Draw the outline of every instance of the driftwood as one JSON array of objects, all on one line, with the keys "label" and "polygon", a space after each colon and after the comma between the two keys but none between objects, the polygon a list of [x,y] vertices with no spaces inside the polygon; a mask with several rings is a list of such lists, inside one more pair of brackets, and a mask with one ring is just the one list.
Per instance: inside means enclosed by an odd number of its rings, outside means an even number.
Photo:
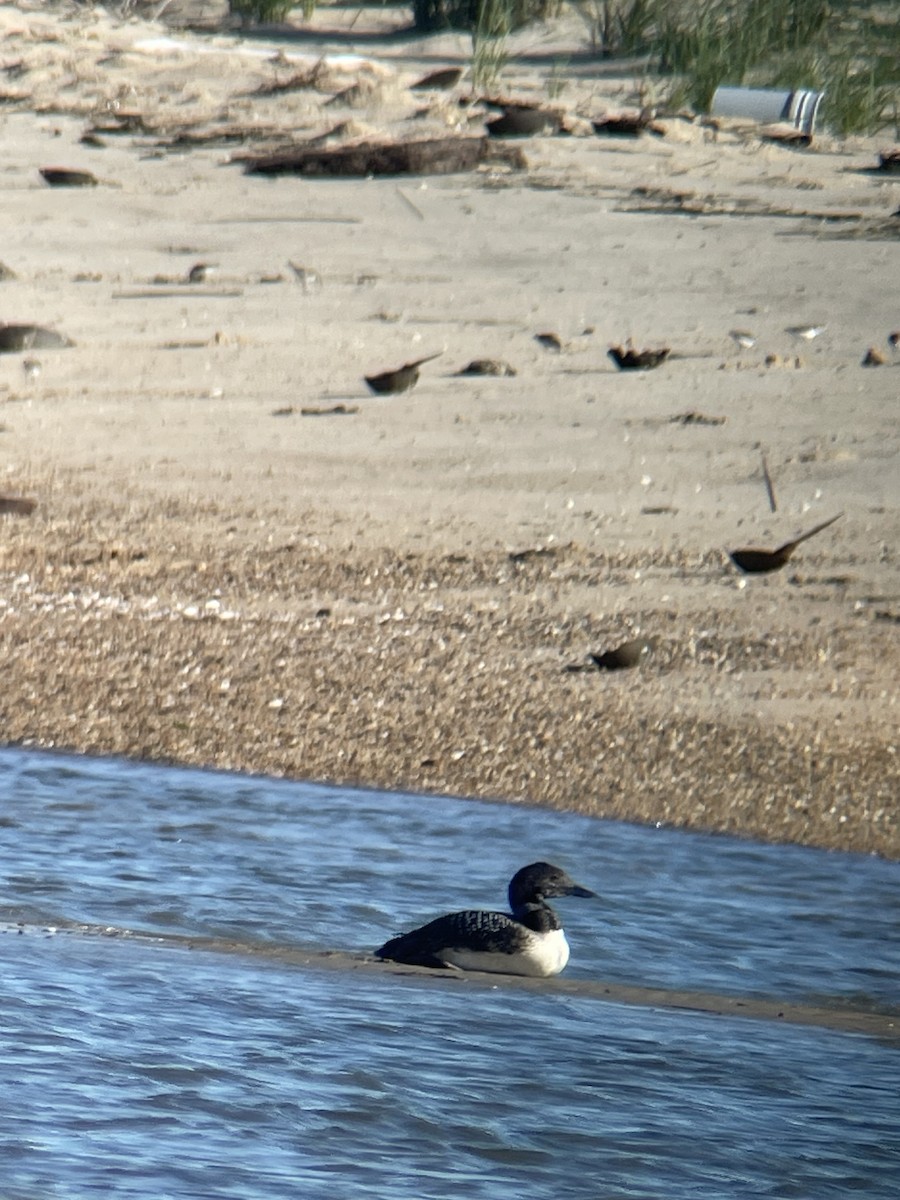
[{"label": "driftwood", "polygon": [[668,417],[668,423],[684,426],[722,426],[726,420],[726,416],[711,416],[695,410],[690,410]]},{"label": "driftwood", "polygon": [[657,367],[666,359],[670,352],[670,348],[636,350],[630,346],[623,347],[617,346],[611,346],[608,355],[620,370],[649,370]]},{"label": "driftwood", "polygon": [[785,566],[797,548],[804,542],[827,528],[840,518],[844,514],[840,513],[817,525],[812,529],[796,538],[783,544],[774,550],[754,548],[745,548],[729,552],[729,556],[733,562],[743,573],[769,573]]},{"label": "driftwood", "polygon": [[65,336],[52,329],[30,324],[0,324],[0,353],[16,353],[36,349],[45,349],[71,347],[73,343]]},{"label": "driftwood", "polygon": [[302,147],[271,155],[245,159],[245,173],[271,176],[289,174],[310,177],[350,177],[445,174],[469,172],[485,161],[500,161],[517,168],[526,166],[520,152],[492,147],[487,138],[464,137],[389,143],[363,143],[351,146],[330,148]]},{"label": "driftwood", "polygon": [[365,376],[365,381],[373,393],[381,395],[402,393],[414,387],[419,377],[419,368],[424,364],[440,356],[440,352],[406,364],[396,369],[370,376]]},{"label": "driftwood", "polygon": [[500,116],[488,122],[486,128],[490,137],[506,137],[529,136],[559,132],[560,120],[558,114],[544,109],[517,106],[506,108]]},{"label": "driftwood", "polygon": [[182,127],[163,134],[157,139],[156,145],[163,147],[181,147],[225,145],[247,142],[252,139],[270,139],[276,137],[279,131],[275,126],[250,125],[234,123],[205,129]]},{"label": "driftwood", "polygon": [[53,167],[48,168],[39,168],[39,172],[48,185],[52,187],[96,187],[99,181],[90,171]]},{"label": "driftwood", "polygon": [[635,668],[642,663],[654,648],[654,639],[637,638],[626,642],[614,648],[599,654],[590,653],[590,659],[598,669],[612,671]]},{"label": "driftwood", "polygon": [[900,150],[890,150],[878,154],[879,164],[874,170],[879,173],[894,174],[900,174]]},{"label": "driftwood", "polygon": [[813,138],[811,132],[798,129],[791,125],[775,123],[777,124],[762,127],[759,132],[761,140],[768,143],[801,148],[808,148],[812,143]]},{"label": "driftwood", "polygon": [[152,134],[158,132],[159,126],[151,121],[142,112],[120,110],[113,114],[103,116],[93,120],[89,129],[90,133],[111,135],[120,134]]},{"label": "driftwood", "polygon": [[463,74],[463,68],[451,67],[434,71],[421,78],[411,86],[411,90],[445,90],[456,86]]},{"label": "driftwood", "polygon": [[26,497],[17,497],[4,495],[0,497],[0,514],[27,516],[32,514],[37,506],[37,500]]},{"label": "driftwood", "polygon": [[562,352],[563,342],[559,335],[552,331],[548,331],[539,333],[535,335],[535,340],[546,349],[558,353]]},{"label": "driftwood", "polygon": [[327,69],[325,61],[321,59],[316,62],[312,68],[306,68],[296,71],[286,78],[264,83],[244,94],[253,97],[265,97],[282,94],[293,91],[315,89],[323,80]]},{"label": "driftwood", "polygon": [[517,375],[516,370],[508,363],[502,360],[484,359],[478,359],[473,361],[456,373],[457,376],[501,376],[508,377]]},{"label": "driftwood", "polygon": [[338,403],[331,406],[305,406],[300,409],[300,416],[354,415],[360,411],[359,405],[348,405],[344,403]]},{"label": "driftwood", "polygon": [[658,136],[664,136],[665,131],[663,127],[652,121],[650,117],[642,113],[631,116],[611,116],[592,121],[593,131],[599,136],[622,137],[638,137],[641,133],[645,132]]}]

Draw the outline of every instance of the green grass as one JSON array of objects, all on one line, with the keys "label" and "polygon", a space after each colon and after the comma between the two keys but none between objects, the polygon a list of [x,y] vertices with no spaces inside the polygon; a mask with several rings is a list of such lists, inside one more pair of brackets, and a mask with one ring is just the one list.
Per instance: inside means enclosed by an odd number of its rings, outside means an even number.
[{"label": "green grass", "polygon": [[892,127],[897,131],[900,105],[900,27],[895,0],[874,6],[859,0],[576,0],[576,7],[587,23],[592,47],[607,54],[648,56],[653,70],[669,82],[669,104],[688,104],[697,111],[708,111],[714,91],[720,84],[809,88],[826,93],[821,113],[822,122],[839,134],[870,133]]},{"label": "green grass", "polygon": [[657,0],[573,0],[573,6],[587,26],[592,51],[606,56],[625,55],[640,51],[645,47],[657,5]]},{"label": "green grass", "polygon": [[[228,0],[229,12],[240,16],[245,24],[261,22],[274,22],[284,20],[293,7],[297,6],[295,0]],[[306,15],[306,6],[304,4],[304,11]]]},{"label": "green grass", "polygon": [[877,21],[858,18],[854,21],[846,21],[835,37],[815,41],[769,71],[769,78],[774,85],[805,86],[825,92],[822,111],[822,123],[842,135],[856,132],[873,133],[892,128],[895,137],[900,136],[900,21]]},{"label": "green grass", "polygon": [[478,12],[478,18],[472,33],[472,80],[475,91],[488,91],[495,87],[503,68],[508,60],[507,39],[512,27],[511,9],[508,0],[482,0]]}]

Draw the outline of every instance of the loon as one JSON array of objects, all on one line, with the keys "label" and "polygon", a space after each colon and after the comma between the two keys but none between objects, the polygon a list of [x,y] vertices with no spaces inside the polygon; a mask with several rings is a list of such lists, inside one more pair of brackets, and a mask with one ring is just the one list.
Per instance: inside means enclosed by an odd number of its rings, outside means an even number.
[{"label": "loon", "polygon": [[417,929],[390,939],[375,954],[378,959],[432,968],[451,968],[537,977],[551,976],[561,972],[569,960],[569,948],[559,917],[545,901],[547,897],[575,896],[587,898],[597,896],[594,892],[577,884],[560,867],[538,861],[519,870],[510,881],[508,892],[511,915],[493,911],[467,910],[442,916]]}]

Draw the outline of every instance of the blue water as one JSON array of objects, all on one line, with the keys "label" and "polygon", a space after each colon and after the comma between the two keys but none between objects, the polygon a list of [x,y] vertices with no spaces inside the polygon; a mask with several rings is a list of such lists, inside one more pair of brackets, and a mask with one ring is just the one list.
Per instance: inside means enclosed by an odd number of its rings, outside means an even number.
[{"label": "blue water", "polygon": [[[0,1197],[5,1200],[83,1197],[445,1197],[679,1200],[683,1198],[896,1198],[900,1164],[897,1044],[820,1029],[608,1003],[589,996],[520,991],[494,977],[489,987],[469,988],[452,979],[304,968],[253,948],[369,951],[396,931],[458,906],[502,906],[508,877],[537,857],[558,862],[602,899],[560,901],[573,952],[565,977],[718,992],[885,1011],[900,1002],[900,866],[875,859],[643,828],[524,808],[342,789],[0,750],[0,955]],[[145,931],[159,940],[52,933],[74,923]],[[231,939],[232,952],[187,951],[171,934]]]}]

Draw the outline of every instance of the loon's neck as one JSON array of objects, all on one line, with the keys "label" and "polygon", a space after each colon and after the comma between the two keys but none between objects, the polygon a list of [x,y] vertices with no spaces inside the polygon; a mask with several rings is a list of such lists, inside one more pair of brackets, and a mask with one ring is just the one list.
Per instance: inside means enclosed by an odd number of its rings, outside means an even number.
[{"label": "loon's neck", "polygon": [[515,919],[534,932],[541,934],[561,929],[562,925],[554,910],[544,902],[529,902],[515,906],[513,913]]}]

